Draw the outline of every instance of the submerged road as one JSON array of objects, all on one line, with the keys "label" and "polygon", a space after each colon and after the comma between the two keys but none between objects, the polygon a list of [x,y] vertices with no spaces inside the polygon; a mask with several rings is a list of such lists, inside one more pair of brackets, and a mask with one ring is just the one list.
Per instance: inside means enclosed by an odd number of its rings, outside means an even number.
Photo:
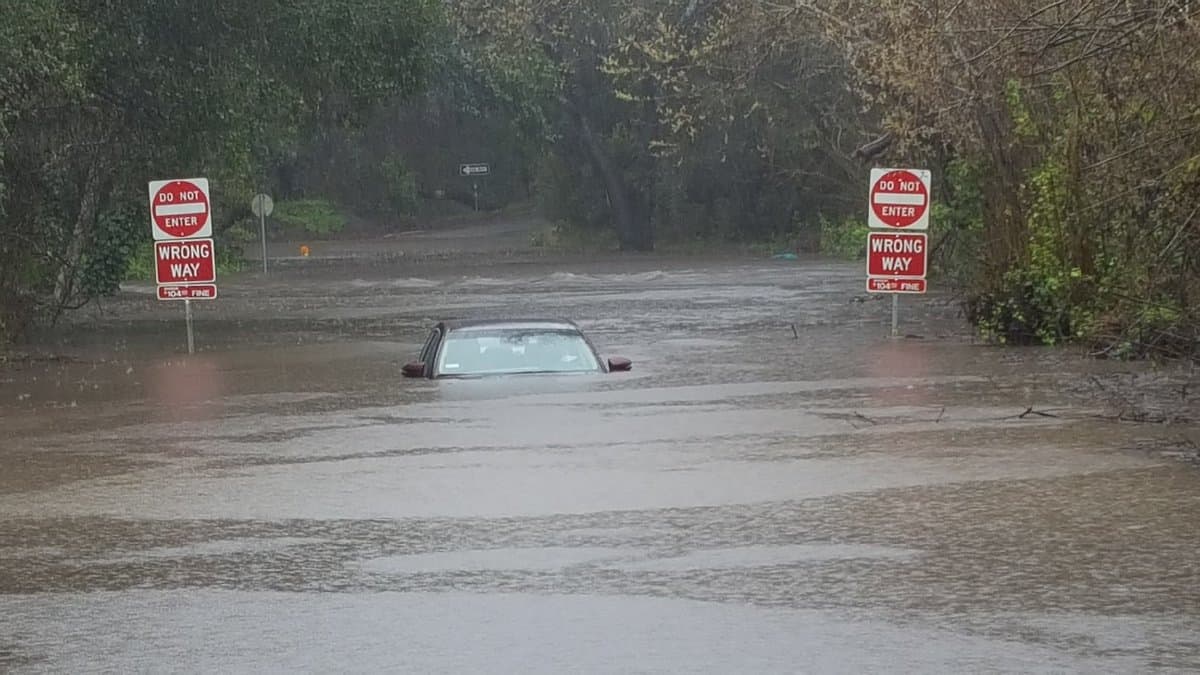
[{"label": "submerged road", "polygon": [[[198,356],[183,355],[182,311],[136,286],[66,333],[55,348],[70,359],[21,363],[0,371],[0,672],[1083,672],[1190,672],[1200,668],[1200,470],[1170,457],[1170,449],[1199,440],[1190,426],[1122,423],[1144,382],[1169,391],[1177,375],[1048,349],[999,349],[973,343],[949,303],[936,297],[905,300],[905,340],[888,339],[888,304],[864,295],[861,265],[814,260],[548,259],[526,253],[429,256],[436,234],[369,244],[314,245],[314,258],[284,261],[267,279],[254,271],[222,283],[220,300],[196,307]],[[633,358],[635,372],[604,376],[437,383],[401,380],[399,372],[438,317],[548,315],[577,319],[605,353]]]}]

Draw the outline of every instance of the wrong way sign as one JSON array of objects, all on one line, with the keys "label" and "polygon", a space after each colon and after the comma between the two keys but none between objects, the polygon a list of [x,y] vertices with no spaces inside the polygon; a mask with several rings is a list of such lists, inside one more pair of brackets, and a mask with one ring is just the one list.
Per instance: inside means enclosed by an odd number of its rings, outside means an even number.
[{"label": "wrong way sign", "polygon": [[200,284],[210,284],[216,281],[216,271],[214,243],[212,239],[194,239],[190,240],[155,242],[156,282],[161,285]]},{"label": "wrong way sign", "polygon": [[867,291],[874,293],[925,293],[928,264],[928,241],[926,233],[870,232],[868,237],[867,274]]},{"label": "wrong way sign", "polygon": [[923,233],[893,233],[873,232],[868,235],[868,276],[912,279],[926,278],[927,266],[927,235]]},{"label": "wrong way sign", "polygon": [[869,224],[871,228],[897,230],[926,230],[929,226],[930,194],[930,171],[907,169],[877,169],[872,169],[870,191]]},{"label": "wrong way sign", "polygon": [[149,182],[150,205],[153,237],[158,241],[212,237],[212,222],[208,180],[204,178],[192,178]]}]

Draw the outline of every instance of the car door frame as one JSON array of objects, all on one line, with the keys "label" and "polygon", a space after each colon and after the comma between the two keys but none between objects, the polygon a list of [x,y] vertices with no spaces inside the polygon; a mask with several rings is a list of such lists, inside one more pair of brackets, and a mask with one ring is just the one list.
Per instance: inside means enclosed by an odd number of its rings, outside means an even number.
[{"label": "car door frame", "polygon": [[439,324],[432,329],[428,338],[421,352],[418,361],[424,364],[425,374],[425,378],[432,379],[435,377],[436,361],[441,344],[444,338],[445,328]]}]

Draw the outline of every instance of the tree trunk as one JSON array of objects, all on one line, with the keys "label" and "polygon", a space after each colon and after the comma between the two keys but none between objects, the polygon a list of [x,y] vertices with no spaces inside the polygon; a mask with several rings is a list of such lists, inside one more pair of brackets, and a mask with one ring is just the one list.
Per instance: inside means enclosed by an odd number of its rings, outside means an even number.
[{"label": "tree trunk", "polygon": [[578,116],[583,143],[591,161],[601,176],[611,203],[620,244],[622,250],[647,251],[653,250],[653,237],[650,227],[649,214],[639,195],[627,183],[609,156],[607,150],[592,128],[586,113],[579,111]]},{"label": "tree trunk", "polygon": [[52,322],[56,322],[72,302],[74,298],[76,283],[86,244],[91,237],[93,226],[96,220],[100,198],[100,187],[103,171],[98,160],[94,159],[89,165],[81,190],[79,210],[66,251],[60,263],[55,285],[54,296],[55,303]]}]

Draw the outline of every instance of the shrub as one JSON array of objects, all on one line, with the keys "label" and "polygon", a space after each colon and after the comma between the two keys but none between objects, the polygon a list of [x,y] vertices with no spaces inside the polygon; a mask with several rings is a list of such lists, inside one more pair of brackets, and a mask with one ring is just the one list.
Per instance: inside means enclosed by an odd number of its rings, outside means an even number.
[{"label": "shrub", "polygon": [[[116,292],[121,281],[125,280],[131,262],[139,253],[139,240],[148,237],[147,227],[141,209],[130,204],[99,214],[90,243],[83,258],[79,289],[85,297],[107,296]],[[152,257],[148,249],[144,257],[152,279],[153,277]]]},{"label": "shrub", "polygon": [[865,259],[869,227],[865,220],[852,217],[845,217],[840,220],[832,221],[822,217],[820,227],[821,234],[820,245],[820,252],[825,255],[854,260]]},{"label": "shrub", "polygon": [[382,190],[381,203],[378,209],[383,214],[394,216],[410,215],[414,213],[418,205],[418,192],[416,175],[410,167],[400,157],[390,157],[381,163],[379,170],[382,175]]},{"label": "shrub", "polygon": [[277,204],[272,217],[285,226],[299,228],[309,233],[320,235],[335,233],[343,230],[347,222],[346,218],[333,203],[322,199],[283,200]]}]

